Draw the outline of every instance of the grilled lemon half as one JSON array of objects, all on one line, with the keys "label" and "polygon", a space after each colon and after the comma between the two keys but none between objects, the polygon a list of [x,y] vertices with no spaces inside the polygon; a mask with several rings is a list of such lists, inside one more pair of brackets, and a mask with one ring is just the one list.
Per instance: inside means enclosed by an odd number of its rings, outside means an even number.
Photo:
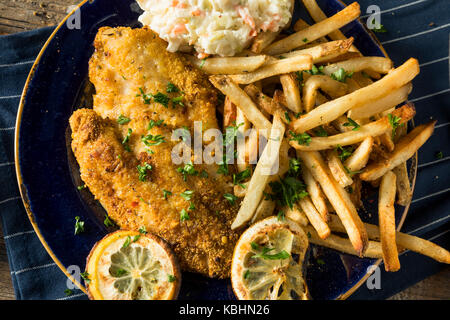
[{"label": "grilled lemon half", "polygon": [[243,300],[308,300],[308,289],[303,277],[303,262],[309,244],[307,236],[301,227],[294,222],[287,219],[280,221],[275,217],[269,217],[253,225],[242,234],[234,250],[231,273],[231,280],[233,289],[238,299]]},{"label": "grilled lemon half", "polygon": [[170,247],[160,238],[151,234],[143,234],[133,231],[120,230],[106,236],[95,244],[88,257],[85,277],[89,298],[95,300],[168,300],[177,298],[181,282],[181,275],[178,263]]}]

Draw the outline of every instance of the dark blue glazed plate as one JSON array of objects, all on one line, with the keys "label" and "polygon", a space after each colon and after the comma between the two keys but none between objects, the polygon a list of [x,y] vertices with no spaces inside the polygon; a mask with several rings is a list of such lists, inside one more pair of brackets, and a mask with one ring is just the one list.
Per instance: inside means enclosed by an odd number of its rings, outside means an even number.
[{"label": "dark blue glazed plate", "polygon": [[[81,19],[81,29],[74,29],[69,17],[62,22],[48,40],[37,58],[25,86],[17,117],[16,142],[16,163],[18,180],[23,200],[30,219],[45,248],[61,269],[82,288],[84,287],[66,271],[69,266],[76,265],[84,270],[86,257],[95,243],[110,231],[103,224],[104,211],[87,190],[78,191],[77,186],[82,184],[70,147],[68,120],[75,109],[89,105],[89,94],[86,94],[89,58],[93,52],[92,43],[98,29],[103,26],[125,26],[138,27],[139,8],[134,0],[85,0],[79,7],[78,13]],[[311,246],[306,272],[307,282],[313,299],[345,299],[358,288],[368,276],[367,271],[368,267],[379,261],[348,256],[326,248]],[[180,299],[235,299],[229,280],[214,280],[199,275],[184,273]],[[384,56],[385,52],[360,22],[354,22],[343,29],[344,34],[355,37],[355,44],[364,55]],[[365,203],[366,211],[361,213],[363,220],[376,223],[376,193]],[[331,15],[343,8],[344,4],[336,0],[318,1],[326,14]],[[79,215],[86,225],[86,233],[74,236],[74,217]],[[300,18],[310,20],[299,4],[295,11],[294,21]],[[406,215],[407,208],[398,208],[397,222],[400,228]],[[413,162],[410,166],[414,180],[416,166]]]}]

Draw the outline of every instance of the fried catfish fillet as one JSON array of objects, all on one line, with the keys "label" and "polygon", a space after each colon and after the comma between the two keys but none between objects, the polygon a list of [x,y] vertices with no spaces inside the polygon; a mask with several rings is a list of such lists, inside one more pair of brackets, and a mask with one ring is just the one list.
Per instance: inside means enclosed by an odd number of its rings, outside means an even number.
[{"label": "fried catfish fillet", "polygon": [[76,111],[70,119],[72,134],[72,148],[80,167],[81,177],[95,197],[99,200],[110,216],[121,228],[137,230],[143,226],[149,231],[160,236],[171,244],[179,259],[183,269],[225,279],[229,274],[233,249],[239,235],[229,229],[239,207],[230,203],[224,198],[224,194],[233,192],[230,178],[217,174],[217,165],[195,165],[186,171],[183,164],[174,164],[171,157],[172,148],[180,141],[171,141],[172,131],[183,127],[194,133],[194,122],[199,121],[204,131],[210,128],[217,128],[216,110],[217,94],[208,81],[207,76],[187,62],[182,55],[167,52],[165,42],[149,29],[111,28],[101,28],[94,41],[95,51],[89,63],[89,77],[95,88],[93,110],[83,109]]},{"label": "fried catfish fillet", "polygon": [[[88,109],[79,109],[71,116],[70,121],[72,132],[72,148],[80,166],[81,178],[106,210],[108,214],[121,228],[135,230],[145,227],[147,231],[157,234],[170,243],[178,257],[184,270],[202,273],[212,277],[224,278],[229,276],[231,259],[234,246],[239,236],[229,228],[236,213],[236,208],[223,198],[223,190],[217,190],[214,180],[201,175],[188,175],[185,182],[183,175],[176,171],[178,167],[172,163],[170,152],[174,144],[168,140],[155,148],[155,153],[151,155],[146,152],[136,155],[125,150],[122,144],[122,137],[115,121],[101,118],[95,111]],[[163,127],[155,127],[150,131],[154,135],[170,137],[171,131]],[[142,174],[137,168],[146,164],[152,167]],[[188,214],[188,220],[182,221],[179,214],[184,211]]]}]

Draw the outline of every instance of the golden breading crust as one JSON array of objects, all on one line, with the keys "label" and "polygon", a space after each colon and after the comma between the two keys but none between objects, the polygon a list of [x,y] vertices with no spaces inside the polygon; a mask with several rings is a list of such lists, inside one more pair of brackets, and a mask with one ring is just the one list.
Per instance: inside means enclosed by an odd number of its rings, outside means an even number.
[{"label": "golden breading crust", "polygon": [[[103,119],[91,109],[79,109],[70,118],[72,133],[72,148],[80,166],[81,178],[106,210],[111,218],[123,229],[137,230],[144,225],[148,231],[160,236],[171,244],[184,270],[202,273],[214,277],[224,278],[229,276],[233,248],[238,238],[238,233],[232,232],[230,226],[237,210],[224,199],[222,190],[218,190],[213,179],[199,176],[188,176],[186,182],[180,173],[176,171],[177,166],[171,163],[170,151],[175,143],[168,142],[155,147],[155,154],[140,153],[137,160],[133,153],[125,150],[121,142],[121,136],[114,121]],[[151,164],[153,170],[149,170],[145,181],[140,181],[137,166],[146,163]],[[189,202],[179,195],[186,190],[194,191],[192,198]],[[162,128],[154,128],[152,134],[170,135],[169,130]],[[184,209],[189,212],[190,220],[180,222],[180,212]],[[164,198],[163,189],[173,193]],[[195,210],[188,210],[191,203],[195,206]]]},{"label": "golden breading crust", "polygon": [[[198,175],[187,175],[186,182],[177,168],[185,166],[172,163],[171,150],[180,141],[171,141],[172,131],[185,126],[193,133],[194,121],[201,121],[203,131],[217,127],[216,111],[217,91],[211,86],[206,75],[195,68],[180,55],[166,51],[167,44],[148,28],[135,29],[118,27],[120,28],[100,28],[94,43],[95,51],[89,63],[89,77],[95,87],[94,104],[93,110],[83,109],[76,111],[70,119],[73,140],[72,148],[80,167],[81,177],[89,189],[100,202],[114,221],[123,229],[137,230],[144,225],[149,232],[157,234],[171,244],[184,270],[202,273],[212,277],[229,277],[232,253],[239,234],[230,230],[231,223],[237,213],[238,205],[232,206],[224,197],[224,193],[231,193],[232,185],[228,176],[217,175],[217,165],[195,165]],[[142,142],[142,137],[149,135],[164,137],[164,143],[149,146]],[[153,168],[146,173],[145,181],[140,181],[137,166],[146,163]],[[195,191],[189,201],[179,195],[187,190]],[[169,98],[166,105],[154,97],[159,93]],[[187,210],[190,220],[180,221],[181,210]],[[119,125],[117,121],[120,115],[130,119]],[[163,120],[163,124],[148,127],[152,120],[156,122]],[[172,103],[173,99],[181,97],[182,105]],[[126,150],[121,142],[128,136],[128,141]],[[171,192],[165,200],[163,189]],[[176,90],[168,90],[169,85],[176,86]],[[202,171],[210,173],[206,179]]]}]

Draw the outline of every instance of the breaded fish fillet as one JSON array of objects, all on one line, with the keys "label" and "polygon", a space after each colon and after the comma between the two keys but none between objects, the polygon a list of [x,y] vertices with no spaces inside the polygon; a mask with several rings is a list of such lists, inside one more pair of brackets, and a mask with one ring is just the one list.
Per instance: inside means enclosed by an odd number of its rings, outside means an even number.
[{"label": "breaded fish fillet", "polygon": [[[142,227],[160,236],[171,244],[184,270],[202,273],[209,276],[224,278],[229,276],[232,254],[239,234],[231,231],[230,226],[238,210],[237,204],[231,204],[223,195],[232,191],[228,178],[217,174],[217,165],[196,165],[188,172],[183,171],[184,164],[175,165],[171,157],[172,148],[180,141],[171,141],[172,131],[183,126],[193,132],[193,121],[201,121],[204,130],[217,127],[217,121],[215,113],[216,93],[203,73],[197,70],[180,55],[166,52],[166,44],[148,29],[112,28],[101,28],[95,40],[95,52],[91,59],[89,67],[90,80],[95,85],[94,110],[82,109],[75,112],[70,119],[72,134],[72,148],[80,166],[81,178],[111,217],[121,228],[137,230]],[[173,98],[183,103],[174,103]],[[116,121],[120,116],[125,121]]]}]

